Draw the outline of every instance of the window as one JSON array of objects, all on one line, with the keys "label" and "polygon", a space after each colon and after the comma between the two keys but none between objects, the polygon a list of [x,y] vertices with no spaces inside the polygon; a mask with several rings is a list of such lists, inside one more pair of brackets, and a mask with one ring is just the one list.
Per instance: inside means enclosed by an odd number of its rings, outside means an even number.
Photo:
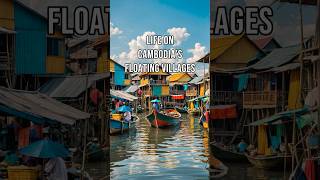
[{"label": "window", "polygon": [[64,39],[52,38],[49,37],[47,40],[47,55],[50,56],[64,56],[65,52],[64,41]]}]

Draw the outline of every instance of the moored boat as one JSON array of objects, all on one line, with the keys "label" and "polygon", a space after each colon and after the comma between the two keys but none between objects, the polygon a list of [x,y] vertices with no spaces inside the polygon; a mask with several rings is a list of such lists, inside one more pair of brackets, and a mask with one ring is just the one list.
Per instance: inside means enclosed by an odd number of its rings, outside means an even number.
[{"label": "moored boat", "polygon": [[235,151],[229,150],[228,148],[224,148],[220,146],[216,143],[210,143],[210,147],[212,152],[215,157],[224,161],[231,162],[248,162],[248,160],[244,153],[240,153]]},{"label": "moored boat", "polygon": [[185,109],[178,106],[175,106],[175,110],[179,112],[180,113],[187,113],[189,112]]},{"label": "moored boat", "polygon": [[147,119],[150,123],[152,127],[161,128],[163,128],[171,126],[175,126],[179,124],[180,124],[180,122],[181,114],[177,111],[174,109],[167,109],[165,110],[160,112],[156,112],[155,110],[147,116],[146,117]]},{"label": "moored boat", "polygon": [[248,154],[245,154],[245,155],[250,163],[254,165],[255,167],[263,169],[275,169],[283,166],[285,158],[286,159],[287,159],[286,163],[290,161],[290,156],[276,155],[260,155],[252,156]]},{"label": "moored boat", "polygon": [[120,120],[110,119],[110,134],[116,134],[121,133],[121,134],[127,131],[129,131],[129,129],[133,127],[134,123],[135,122],[128,122]]}]

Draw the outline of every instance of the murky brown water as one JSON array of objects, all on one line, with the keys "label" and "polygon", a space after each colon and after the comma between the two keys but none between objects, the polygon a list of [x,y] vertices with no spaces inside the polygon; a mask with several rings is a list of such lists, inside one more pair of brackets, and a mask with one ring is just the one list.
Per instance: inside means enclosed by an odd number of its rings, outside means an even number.
[{"label": "murky brown water", "polygon": [[[150,127],[144,118],[144,115],[140,115],[140,121],[136,123],[136,128],[126,134],[115,136],[111,136],[110,165],[111,171],[111,179],[161,179],[210,179],[208,169],[208,157],[210,156],[208,136],[208,132],[201,127],[198,123],[198,119],[184,115],[183,120],[180,127],[165,129],[158,129]],[[269,171],[260,170],[252,167],[250,164],[226,164],[229,168],[228,175],[221,179],[228,179],[245,180],[249,179],[278,180],[283,179],[283,172]],[[106,163],[88,164],[89,173],[98,179],[102,177],[105,172]]]}]

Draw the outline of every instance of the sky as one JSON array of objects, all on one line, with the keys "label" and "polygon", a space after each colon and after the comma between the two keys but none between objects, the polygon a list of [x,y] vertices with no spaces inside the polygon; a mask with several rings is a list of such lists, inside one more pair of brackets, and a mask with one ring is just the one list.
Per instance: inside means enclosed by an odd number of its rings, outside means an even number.
[{"label": "sky", "polygon": [[[111,53],[111,57],[122,65],[126,62],[178,62],[174,60],[139,60],[136,56],[138,49],[153,48],[158,48],[145,45],[145,36],[153,34],[162,35],[173,35],[175,38],[175,45],[167,48],[183,49],[183,60],[180,62],[194,62],[204,56],[209,52],[210,46],[210,0],[187,0],[188,3],[184,0],[110,0],[111,34],[110,47]],[[204,70],[202,64],[198,63],[196,68]]]},{"label": "sky", "polygon": [[[244,7],[247,6],[268,6],[272,5],[273,12],[274,14],[272,19],[274,27],[273,36],[282,46],[288,46],[297,44],[300,40],[300,23],[299,6],[296,4],[281,2],[273,0],[213,0],[213,7],[211,10],[212,15],[211,18],[212,23],[214,19],[214,13],[215,9],[219,6],[225,6],[229,8],[236,5]],[[304,37],[307,38],[314,35],[316,18],[316,7],[312,6],[304,5],[302,9],[303,11]]]}]

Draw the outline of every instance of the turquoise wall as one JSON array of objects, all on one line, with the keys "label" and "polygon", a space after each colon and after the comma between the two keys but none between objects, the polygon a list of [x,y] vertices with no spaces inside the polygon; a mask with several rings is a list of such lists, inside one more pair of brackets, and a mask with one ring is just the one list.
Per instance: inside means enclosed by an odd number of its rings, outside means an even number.
[{"label": "turquoise wall", "polygon": [[114,84],[117,85],[124,85],[125,74],[125,70],[124,67],[117,63],[113,63],[115,64],[114,71],[115,71],[114,76]]},{"label": "turquoise wall", "polygon": [[16,64],[15,62],[16,70],[16,74],[46,74],[46,58],[47,42],[46,38],[47,32],[47,23],[45,19],[34,12],[25,7],[24,7],[17,3],[15,3],[14,10],[15,20],[16,42]]}]

